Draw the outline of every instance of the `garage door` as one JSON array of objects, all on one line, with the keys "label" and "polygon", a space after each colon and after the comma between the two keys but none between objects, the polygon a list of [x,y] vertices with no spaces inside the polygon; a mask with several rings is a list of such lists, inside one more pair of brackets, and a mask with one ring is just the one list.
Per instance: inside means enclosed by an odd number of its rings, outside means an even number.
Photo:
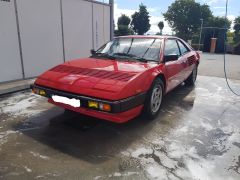
[{"label": "garage door", "polygon": [[1,24],[0,31],[0,82],[14,80],[23,78],[22,75],[21,62],[20,57],[17,28],[16,17],[14,6],[14,1],[12,0],[10,1],[0,1],[0,26]]}]

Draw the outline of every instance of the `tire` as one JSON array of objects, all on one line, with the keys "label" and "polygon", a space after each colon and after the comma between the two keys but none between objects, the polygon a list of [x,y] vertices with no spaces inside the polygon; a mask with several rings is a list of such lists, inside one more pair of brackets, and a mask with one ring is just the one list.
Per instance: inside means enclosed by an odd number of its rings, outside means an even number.
[{"label": "tire", "polygon": [[162,102],[163,97],[164,93],[164,85],[161,79],[160,78],[156,78],[153,83],[150,89],[147,94],[144,106],[143,114],[145,117],[146,118],[150,119],[154,119],[158,114],[159,113]]},{"label": "tire", "polygon": [[194,86],[195,84],[195,83],[197,76],[198,71],[198,67],[199,66],[195,65],[193,70],[189,77],[184,81],[187,86]]}]

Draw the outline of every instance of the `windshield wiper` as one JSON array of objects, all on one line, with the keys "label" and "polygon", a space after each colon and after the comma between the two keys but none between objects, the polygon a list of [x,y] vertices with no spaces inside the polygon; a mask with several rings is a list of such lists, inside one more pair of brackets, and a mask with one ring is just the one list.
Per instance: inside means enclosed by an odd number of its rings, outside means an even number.
[{"label": "windshield wiper", "polygon": [[97,57],[101,57],[108,58],[112,60],[113,60],[117,59],[113,56],[106,53],[97,53],[99,52],[95,53],[95,54],[91,56]]},{"label": "windshield wiper", "polygon": [[123,56],[132,58],[133,57],[137,57],[135,55],[126,53],[114,53],[113,55],[119,56]]},{"label": "windshield wiper", "polygon": [[142,57],[135,57],[137,58],[133,58],[142,62],[156,62],[157,64],[157,61],[149,59],[146,59]]}]

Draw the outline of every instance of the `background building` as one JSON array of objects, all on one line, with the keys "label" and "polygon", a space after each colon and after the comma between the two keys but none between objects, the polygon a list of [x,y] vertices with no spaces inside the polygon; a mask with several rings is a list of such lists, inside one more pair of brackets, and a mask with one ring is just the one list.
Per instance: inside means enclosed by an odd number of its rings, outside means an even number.
[{"label": "background building", "polygon": [[90,54],[90,49],[96,49],[103,44],[111,39],[113,35],[112,30],[113,24],[113,1],[109,1],[109,3],[104,3],[96,1],[86,0],[4,0],[0,0],[0,82],[31,78],[39,75],[46,70],[60,63],[77,58],[89,56]]}]

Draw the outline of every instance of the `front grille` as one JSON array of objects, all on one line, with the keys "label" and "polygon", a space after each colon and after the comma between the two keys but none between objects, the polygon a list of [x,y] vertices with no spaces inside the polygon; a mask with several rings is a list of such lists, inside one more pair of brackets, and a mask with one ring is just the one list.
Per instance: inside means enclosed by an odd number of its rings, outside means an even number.
[{"label": "front grille", "polygon": [[128,81],[137,74],[133,73],[117,72],[115,72],[110,71],[95,69],[91,69],[78,67],[62,65],[60,65],[51,69],[50,71],[62,73],[68,73],[82,75],[92,77],[96,77],[104,79],[108,79],[115,80],[123,81],[127,82]]}]

